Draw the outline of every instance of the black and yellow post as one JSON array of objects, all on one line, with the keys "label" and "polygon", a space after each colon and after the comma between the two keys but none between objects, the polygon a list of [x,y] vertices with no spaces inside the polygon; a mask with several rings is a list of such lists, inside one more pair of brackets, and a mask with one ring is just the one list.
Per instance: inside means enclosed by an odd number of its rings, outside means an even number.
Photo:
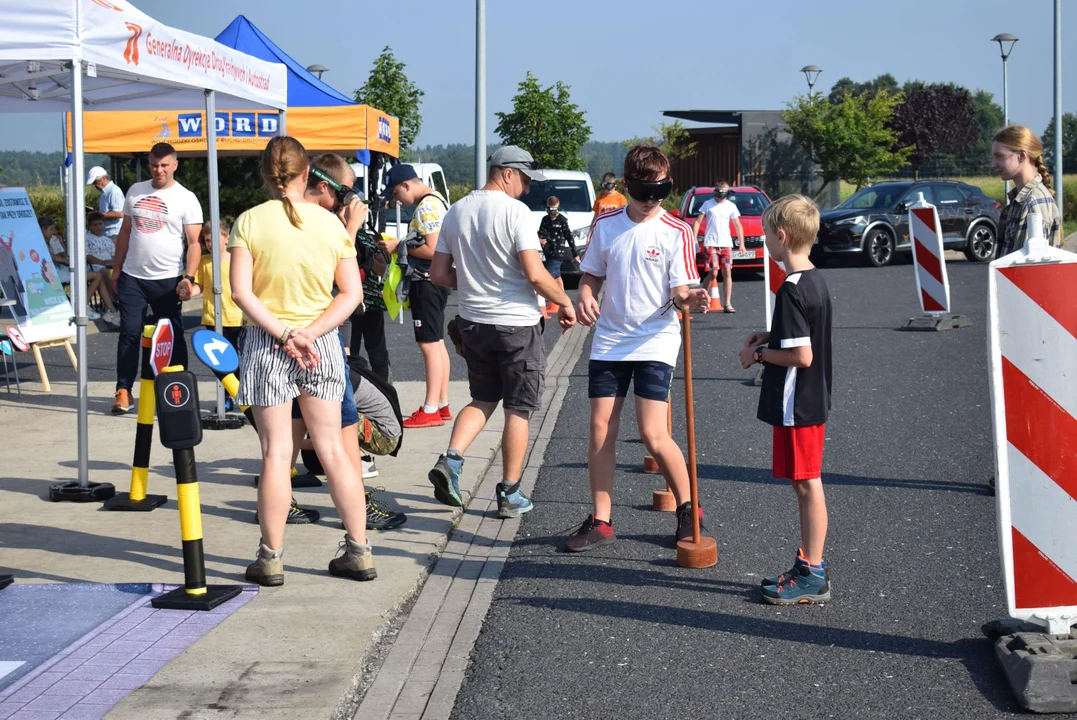
[{"label": "black and yellow post", "polygon": [[[221,419],[215,410],[203,416],[202,421],[205,429],[215,430],[238,429],[244,425],[243,419],[233,415],[226,415]],[[224,373],[214,370],[215,375],[224,387],[226,393],[235,401],[239,386],[238,377],[232,372]],[[254,427],[254,421],[253,414],[249,407],[242,407],[241,409],[248,422]]]},{"label": "black and yellow post", "polygon": [[170,609],[209,610],[239,594],[242,588],[238,585],[220,586],[209,586],[206,581],[199,490],[195,461],[194,447],[202,441],[202,429],[197,390],[197,380],[193,374],[179,366],[170,366],[158,375],[154,382],[161,441],[163,445],[173,451],[173,463],[176,474],[178,508],[179,512],[185,580],[184,587],[175,589],[152,600],[153,607]]},{"label": "black and yellow post", "polygon": [[150,511],[164,504],[168,500],[166,495],[147,495],[149,468],[153,436],[155,406],[151,340],[155,329],[155,325],[145,325],[143,331],[143,336],[141,340],[142,352],[136,436],[131,472],[130,492],[126,493],[119,493],[104,503],[104,509],[119,511]]},{"label": "black and yellow post", "polygon": [[4,588],[13,583],[14,578],[11,574],[5,574],[0,576],[0,590],[4,589]]}]

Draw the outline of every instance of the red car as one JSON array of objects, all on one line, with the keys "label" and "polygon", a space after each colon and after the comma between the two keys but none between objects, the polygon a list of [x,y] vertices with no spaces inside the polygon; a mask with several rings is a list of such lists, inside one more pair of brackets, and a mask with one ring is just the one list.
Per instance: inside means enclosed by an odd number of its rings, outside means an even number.
[{"label": "red car", "polygon": [[[732,223],[730,229],[733,239],[733,269],[763,268],[763,232],[761,218],[764,210],[771,202],[768,196],[758,186],[738,186],[731,188],[729,199],[736,204],[740,213],[740,220],[743,231],[746,251],[743,255],[738,251],[736,230]],[[699,214],[701,206],[709,199],[713,198],[714,187],[693,187],[684,194],[681,208],[670,213],[691,224]],[[699,229],[696,263],[702,277],[708,269],[708,258],[703,249],[702,240],[707,227],[705,218]]]}]

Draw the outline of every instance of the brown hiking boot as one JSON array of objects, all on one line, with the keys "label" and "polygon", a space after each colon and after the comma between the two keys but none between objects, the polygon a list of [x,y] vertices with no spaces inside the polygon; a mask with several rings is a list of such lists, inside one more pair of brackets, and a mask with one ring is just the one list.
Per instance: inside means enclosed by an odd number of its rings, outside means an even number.
[{"label": "brown hiking boot", "polygon": [[119,389],[115,391],[114,402],[111,409],[111,413],[115,415],[121,415],[125,414],[130,410],[131,404],[131,396],[129,391],[125,389]]},{"label": "brown hiking boot", "polygon": [[345,577],[360,581],[367,581],[375,579],[377,575],[374,565],[371,545],[359,545],[346,532],[344,540],[340,544],[339,549],[343,554],[330,561],[328,569],[330,574],[337,577]]},{"label": "brown hiking boot", "polygon": [[282,550],[274,551],[263,543],[260,543],[255,562],[248,566],[245,575],[246,580],[262,586],[270,587],[281,586],[284,582],[282,556]]}]

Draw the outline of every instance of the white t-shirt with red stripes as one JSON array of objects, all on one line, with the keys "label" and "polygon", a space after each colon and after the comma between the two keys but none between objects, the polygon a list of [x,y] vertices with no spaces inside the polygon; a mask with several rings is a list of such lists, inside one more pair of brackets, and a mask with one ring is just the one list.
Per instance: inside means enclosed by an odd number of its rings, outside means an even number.
[{"label": "white t-shirt with red stripes", "polygon": [[663,211],[653,218],[641,223],[630,221],[626,207],[599,216],[595,223],[581,267],[582,272],[605,279],[605,291],[592,345],[590,359],[608,361],[656,361],[675,366],[680,347],[680,328],[675,309],[668,307],[672,288],[698,283],[699,278],[695,263],[695,241],[689,225]]}]

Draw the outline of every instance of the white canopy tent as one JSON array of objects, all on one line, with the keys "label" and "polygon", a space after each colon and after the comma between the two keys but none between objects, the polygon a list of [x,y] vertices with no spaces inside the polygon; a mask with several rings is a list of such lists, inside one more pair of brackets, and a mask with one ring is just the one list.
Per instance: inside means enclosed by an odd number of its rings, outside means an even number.
[{"label": "white canopy tent", "polygon": [[[266,107],[283,111],[279,131],[284,132],[283,110],[286,106],[287,72],[284,65],[264,61],[203,37],[160,24],[124,0],[35,0],[31,3],[0,0],[0,112],[71,112],[74,182],[68,183],[67,207],[77,348],[78,442],[78,487],[85,491],[90,488],[88,473],[88,398],[86,356],[86,290],[83,275],[86,265],[83,219],[85,210],[82,108],[111,109],[188,109],[204,101],[209,119],[215,117],[216,106],[238,109]],[[211,223],[214,237],[220,236],[215,133],[209,132],[209,178]],[[213,244],[214,278],[220,277],[219,245]],[[214,289],[220,319],[220,288]]]}]

